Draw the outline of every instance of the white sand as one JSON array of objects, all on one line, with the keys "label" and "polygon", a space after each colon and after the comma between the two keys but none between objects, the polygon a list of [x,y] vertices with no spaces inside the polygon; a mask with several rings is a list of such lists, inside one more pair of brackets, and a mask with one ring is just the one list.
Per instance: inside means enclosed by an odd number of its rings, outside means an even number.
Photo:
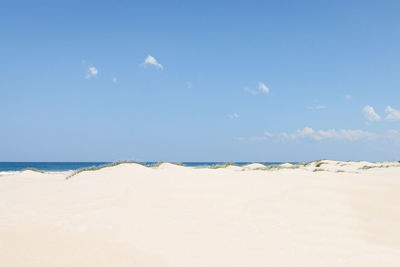
[{"label": "white sand", "polygon": [[[38,173],[30,171],[8,175],[0,174],[0,266],[232,266],[400,266],[400,163],[376,163],[324,161],[319,167],[314,163],[301,167],[264,170],[242,167],[215,169],[193,168],[164,164],[157,168],[149,168],[136,164],[124,164],[95,171],[82,172],[65,181],[66,173]],[[359,169],[365,166],[375,167],[368,169]]]}]

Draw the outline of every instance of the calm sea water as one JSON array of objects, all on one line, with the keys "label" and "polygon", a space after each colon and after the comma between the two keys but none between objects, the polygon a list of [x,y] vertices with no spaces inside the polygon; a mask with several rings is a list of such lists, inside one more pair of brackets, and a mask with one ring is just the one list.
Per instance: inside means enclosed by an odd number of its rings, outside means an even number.
[{"label": "calm sea water", "polygon": [[[0,172],[7,172],[20,171],[28,168],[32,168],[43,171],[62,171],[77,170],[82,168],[96,166],[100,166],[105,164],[109,164],[111,162],[0,162]],[[181,162],[185,165],[194,167],[199,166],[210,166],[224,163],[226,162]],[[257,162],[269,165],[276,164],[280,164],[283,162]],[[234,162],[239,166],[248,164],[254,162]],[[147,165],[151,165],[157,162],[142,162],[142,164]]]}]

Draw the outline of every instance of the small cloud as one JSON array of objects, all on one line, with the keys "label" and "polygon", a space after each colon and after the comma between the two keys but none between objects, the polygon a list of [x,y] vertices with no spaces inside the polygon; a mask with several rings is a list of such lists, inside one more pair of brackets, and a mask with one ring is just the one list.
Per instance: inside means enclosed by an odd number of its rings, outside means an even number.
[{"label": "small cloud", "polygon": [[155,58],[150,55],[145,59],[145,60],[143,64],[144,66],[148,65],[152,65],[162,70],[163,70],[163,68],[162,64],[159,63]]},{"label": "small cloud", "polygon": [[193,88],[193,85],[190,81],[186,83],[186,87],[189,89]]},{"label": "small cloud", "polygon": [[89,79],[93,77],[97,77],[98,73],[98,71],[94,66],[90,66],[92,67],[89,67],[88,72],[85,77],[87,78],[85,79]]},{"label": "small cloud", "polygon": [[247,138],[243,137],[237,138],[238,140],[243,141],[256,141],[256,142],[260,141],[264,141],[268,139],[269,139],[274,136],[274,135],[267,131],[266,130],[262,136],[254,136]]},{"label": "small cloud", "polygon": [[318,105],[319,101],[318,98],[314,98],[314,100],[313,100],[315,104],[311,105],[313,106],[308,106],[307,109],[312,110],[318,110],[325,109],[326,107],[326,106],[319,104]]},{"label": "small cloud", "polygon": [[400,110],[397,110],[391,107],[392,106],[387,106],[387,108],[385,110],[386,114],[387,112],[388,114],[385,119],[387,120],[394,121],[399,121],[400,119]]},{"label": "small cloud", "polygon": [[270,133],[271,132],[265,131],[264,134],[264,136],[268,137],[272,137],[274,135]]},{"label": "small cloud", "polygon": [[260,82],[259,83],[257,89],[253,89],[249,87],[245,87],[244,90],[249,93],[253,95],[256,95],[261,93],[268,94],[269,94],[270,90],[264,83]]},{"label": "small cloud", "polygon": [[[345,129],[338,130],[334,129],[322,130],[315,130],[309,127],[305,127],[296,131],[292,133],[283,132],[276,134],[272,134],[268,132],[264,132],[263,136],[254,136],[247,138],[242,137],[243,140],[256,141],[261,141],[273,138],[281,141],[288,140],[294,141],[307,140],[311,140],[320,142],[325,140],[342,141],[348,141],[352,142],[360,140],[374,140],[378,138],[376,134],[361,130]],[[393,136],[397,136],[397,131],[390,134]]]},{"label": "small cloud", "polygon": [[308,138],[316,141],[329,140],[335,140],[356,141],[362,139],[375,139],[376,135],[372,133],[361,130],[344,129],[338,130],[334,129],[322,130],[315,130],[309,127],[304,127],[306,128],[298,130],[294,133],[290,134],[285,133],[281,133],[280,136],[284,138],[293,140],[302,139]]},{"label": "small cloud", "polygon": [[366,118],[371,121],[377,121],[381,120],[381,117],[375,112],[374,108],[368,105],[361,110]]},{"label": "small cloud", "polygon": [[269,94],[269,89],[264,83],[260,82],[259,81],[258,88],[262,93]]},{"label": "small cloud", "polygon": [[118,81],[116,77],[114,77],[113,76],[112,81],[114,84],[118,84]]},{"label": "small cloud", "polygon": [[376,138],[376,134],[361,130],[351,130],[344,129],[337,131],[333,129],[334,130],[330,129],[332,130],[322,131],[323,130],[318,131],[318,135],[322,138],[319,140],[326,139],[334,139],[341,140],[341,139],[349,141],[356,141],[360,139],[374,139]]},{"label": "small cloud", "polygon": [[230,114],[227,116],[231,119],[235,119],[239,118],[239,115],[236,113],[232,113],[234,114]]},{"label": "small cloud", "polygon": [[319,110],[324,109],[327,107],[323,105],[317,105],[315,106],[308,106],[307,109],[314,110]]},{"label": "small cloud", "polygon": [[249,88],[250,87],[245,87],[244,90],[249,93],[255,95],[257,95],[259,92],[256,90]]},{"label": "small cloud", "polygon": [[297,130],[297,135],[301,137],[305,137],[313,135],[315,131],[312,128],[308,127],[303,128],[305,129]]},{"label": "small cloud", "polygon": [[350,95],[346,95],[345,98],[347,100],[349,100],[353,97]]}]

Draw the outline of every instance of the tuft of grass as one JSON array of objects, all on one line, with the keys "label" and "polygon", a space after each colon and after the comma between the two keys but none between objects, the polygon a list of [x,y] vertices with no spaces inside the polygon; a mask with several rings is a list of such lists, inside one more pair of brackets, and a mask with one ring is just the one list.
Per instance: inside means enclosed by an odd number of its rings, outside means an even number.
[{"label": "tuft of grass", "polygon": [[74,176],[82,172],[89,171],[96,171],[104,168],[111,167],[126,163],[135,163],[143,165],[142,164],[142,163],[135,161],[118,161],[116,162],[115,162],[98,166],[87,167],[79,169],[75,171],[71,174],[69,175],[65,178],[66,180],[69,179]]},{"label": "tuft of grass", "polygon": [[316,167],[320,167],[324,164],[327,164],[323,162],[320,162],[316,164]]},{"label": "tuft of grass", "polygon": [[383,166],[384,165],[376,166],[369,166],[365,165],[365,166],[359,168],[359,169],[364,170],[368,170],[374,168],[382,168]]},{"label": "tuft of grass", "polygon": [[325,169],[314,169],[313,172],[314,172],[327,171]]},{"label": "tuft of grass", "polygon": [[314,163],[317,165],[319,164],[323,165],[321,164],[326,164],[320,161],[326,160],[328,159],[318,159],[320,160],[316,160],[308,162],[302,163],[304,162],[300,163],[304,165],[302,166],[306,166],[305,167]]},{"label": "tuft of grass", "polygon": [[373,166],[369,166],[365,165],[365,166],[359,168],[359,169],[364,170],[366,170],[374,168],[383,168],[396,167],[400,167],[400,166],[392,165],[393,166],[389,165],[385,165]]},{"label": "tuft of grass", "polygon": [[335,172],[340,173],[344,173],[346,171],[342,170],[338,170]]},{"label": "tuft of grass", "polygon": [[271,165],[267,166],[264,168],[261,169],[265,170],[274,170],[291,169],[295,169],[299,168],[304,165],[296,165],[298,164],[290,166],[287,167],[279,165]]},{"label": "tuft of grass", "polygon": [[298,162],[298,163],[294,165],[304,166],[307,166],[308,162]]},{"label": "tuft of grass", "polygon": [[225,163],[212,165],[207,168],[214,169],[225,168],[229,166],[238,166],[238,165],[232,162],[227,162]]}]

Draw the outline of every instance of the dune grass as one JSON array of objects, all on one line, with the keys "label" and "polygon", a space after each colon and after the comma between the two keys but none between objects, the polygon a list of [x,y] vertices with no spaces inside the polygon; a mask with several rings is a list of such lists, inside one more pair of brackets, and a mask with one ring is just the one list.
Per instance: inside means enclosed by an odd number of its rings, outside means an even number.
[{"label": "dune grass", "polygon": [[316,167],[320,167],[324,164],[327,164],[324,162],[318,162],[316,165]]},{"label": "dune grass", "polygon": [[238,166],[238,165],[232,162],[227,162],[225,163],[217,164],[209,166],[206,166],[210,169],[216,169],[225,168],[231,166]]},{"label": "dune grass", "polygon": [[182,163],[176,162],[159,162],[152,164],[146,164],[142,162],[126,160],[120,160],[122,161],[118,161],[111,163],[98,166],[87,167],[79,169],[75,171],[71,174],[66,177],[65,179],[69,179],[74,176],[80,173],[87,171],[96,171],[105,168],[117,166],[121,164],[132,163],[139,164],[146,167],[152,168],[156,168],[160,166],[164,163],[168,163],[180,166],[187,166]]},{"label": "dune grass", "polygon": [[[298,163],[299,165],[308,166],[312,164],[314,164],[319,165],[317,164],[323,165],[321,164],[326,164],[326,163],[321,161],[326,160],[328,159],[319,159],[317,160],[306,162],[302,162]],[[319,167],[318,165],[317,167]]]},{"label": "dune grass", "polygon": [[367,170],[375,168],[383,168],[396,167],[400,167],[400,165],[381,165],[371,166],[365,165],[365,166],[358,168],[361,170]]},{"label": "dune grass", "polygon": [[143,165],[142,163],[135,161],[119,161],[111,163],[110,163],[98,166],[93,166],[89,167],[81,168],[75,171],[71,174],[69,175],[65,178],[66,180],[82,172],[89,171],[96,171],[104,168],[116,166],[121,164],[130,163],[134,163]]}]

